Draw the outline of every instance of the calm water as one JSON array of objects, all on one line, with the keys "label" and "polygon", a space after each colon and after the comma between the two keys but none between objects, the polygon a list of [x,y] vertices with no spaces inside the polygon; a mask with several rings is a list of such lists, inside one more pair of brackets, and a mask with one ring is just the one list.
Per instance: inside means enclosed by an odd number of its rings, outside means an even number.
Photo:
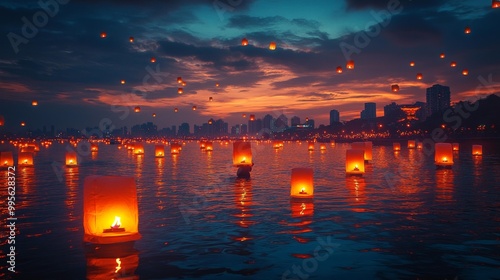
[{"label": "calm water", "polygon": [[[373,146],[373,159],[363,177],[345,177],[345,151],[350,144],[338,144],[320,153],[318,143],[314,152],[308,152],[306,144],[286,143],[283,150],[274,150],[271,144],[252,144],[255,164],[250,180],[236,180],[236,169],[231,166],[232,145],[224,146],[214,142],[214,151],[210,153],[201,151],[197,142],[186,144],[179,156],[154,159],[154,144],[145,144],[145,156],[137,157],[115,145],[101,145],[97,155],[84,157],[79,167],[55,173],[53,167],[63,163],[66,144],[56,144],[35,154],[35,168],[20,168],[16,171],[17,193],[16,279],[166,279],[170,278],[235,279],[311,279],[500,279],[500,153],[493,142],[483,144],[483,157],[473,158],[470,154],[470,144],[464,143],[456,153],[453,169],[436,171],[432,156],[426,156],[423,151],[403,149],[396,155],[389,146]],[[136,178],[138,193],[141,240],[135,242],[132,249],[101,247],[97,250],[85,249],[83,242],[82,211],[83,179],[90,175],[122,175]],[[289,197],[290,170],[295,167],[310,167],[314,169],[315,197],[312,203],[292,202]],[[12,274],[5,269],[8,230],[4,228],[1,233],[1,279],[8,279]],[[6,219],[6,187],[2,189],[2,221]],[[114,274],[117,257],[122,261],[121,270]],[[0,185],[6,186],[6,172],[2,171]],[[15,148],[3,146],[3,150]]]}]

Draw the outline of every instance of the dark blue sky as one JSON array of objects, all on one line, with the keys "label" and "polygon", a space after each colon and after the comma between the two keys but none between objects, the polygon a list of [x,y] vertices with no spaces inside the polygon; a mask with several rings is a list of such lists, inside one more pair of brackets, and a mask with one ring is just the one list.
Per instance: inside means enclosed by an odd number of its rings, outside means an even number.
[{"label": "dark blue sky", "polygon": [[[115,1],[65,0],[13,1],[0,2],[0,25],[3,38],[0,42],[0,115],[4,116],[7,128],[20,128],[19,122],[24,121],[29,129],[53,124],[58,128],[96,126],[105,118],[117,126],[154,121],[160,128],[187,122],[201,124],[211,118],[224,118],[231,125],[248,122],[241,114],[263,117],[265,113],[314,118],[317,124],[327,123],[330,109],[339,109],[342,121],[357,118],[365,102],[376,102],[379,116],[383,115],[383,106],[393,101],[402,104],[425,101],[425,89],[437,83],[450,86],[453,101],[468,99],[473,100],[492,93],[499,94],[500,37],[497,30],[500,25],[500,9],[493,9],[490,1],[391,0],[387,1],[350,0],[340,1],[241,1],[237,0],[155,1]],[[179,75],[186,83],[182,96],[177,93]],[[355,61],[355,70],[344,69],[349,58]],[[391,92],[391,84],[399,84],[400,92]],[[268,50],[269,42],[276,42],[277,50]],[[249,46],[241,46],[242,37],[248,39]],[[337,65],[344,68],[342,75],[335,72]],[[141,106],[141,113],[132,113],[135,106]],[[422,73],[424,78],[417,81],[416,73]],[[38,100],[39,106],[31,106],[32,100]],[[463,31],[470,26],[470,35]],[[470,75],[461,75],[466,68]],[[409,66],[410,61],[415,61],[415,67]],[[102,32],[107,34],[106,38],[99,37]],[[456,67],[449,66],[452,61],[457,63]]]}]

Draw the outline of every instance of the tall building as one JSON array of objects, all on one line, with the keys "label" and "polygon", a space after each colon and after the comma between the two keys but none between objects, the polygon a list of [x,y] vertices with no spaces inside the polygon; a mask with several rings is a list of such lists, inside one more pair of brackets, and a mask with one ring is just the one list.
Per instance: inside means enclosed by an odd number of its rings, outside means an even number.
[{"label": "tall building", "polygon": [[263,119],[262,124],[263,129],[271,130],[271,127],[273,123],[273,118],[270,114],[266,114]]},{"label": "tall building", "polygon": [[376,118],[376,103],[370,102],[366,103],[365,104],[365,108],[362,112],[361,110],[361,119],[371,119]]},{"label": "tall building", "polygon": [[295,116],[291,118],[291,126],[294,127],[295,127],[300,124],[300,118],[297,116]]},{"label": "tall building", "polygon": [[190,127],[188,123],[183,123],[179,126],[178,131],[178,136],[189,136],[190,134]]},{"label": "tall building", "polygon": [[450,106],[450,88],[447,86],[443,86],[436,84],[431,87],[426,89],[426,93],[427,115],[429,116],[437,112],[442,112]]},{"label": "tall building", "polygon": [[332,125],[337,122],[340,122],[339,115],[339,111],[337,110],[331,110],[330,113],[330,125]]}]

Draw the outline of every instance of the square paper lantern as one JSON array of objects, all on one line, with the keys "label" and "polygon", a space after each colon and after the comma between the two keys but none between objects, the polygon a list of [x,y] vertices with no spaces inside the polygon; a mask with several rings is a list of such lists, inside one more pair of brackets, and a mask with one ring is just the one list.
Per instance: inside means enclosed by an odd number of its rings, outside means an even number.
[{"label": "square paper lantern", "polygon": [[452,150],[455,151],[459,151],[459,143],[452,143]]},{"label": "square paper lantern", "polygon": [[77,166],[78,162],[77,161],[77,156],[76,152],[67,152],[66,155],[66,166]]},{"label": "square paper lantern", "polygon": [[142,143],[137,143],[134,145],[134,149],[133,151],[134,155],[144,155],[144,147]]},{"label": "square paper lantern", "polygon": [[354,142],[351,144],[351,148],[354,149],[359,149],[364,151],[364,159],[365,161],[369,161],[372,160],[372,142],[368,141],[366,142]]},{"label": "square paper lantern", "polygon": [[200,141],[200,149],[203,149],[201,150],[206,149],[206,141]]},{"label": "square paper lantern", "polygon": [[401,146],[400,143],[393,143],[393,150],[396,151],[400,151],[401,150]]},{"label": "square paper lantern", "polygon": [[320,150],[322,150],[322,151],[326,150],[326,144],[320,144]]},{"label": "square paper lantern", "polygon": [[18,165],[23,166],[33,166],[33,153],[27,152],[20,152],[18,156]]},{"label": "square paper lantern", "polygon": [[423,143],[422,142],[418,142],[417,145],[417,149],[422,149],[423,147]]},{"label": "square paper lantern", "polygon": [[138,240],[141,236],[138,231],[138,207],[136,185],[133,177],[111,176],[90,176],[85,178],[84,183],[83,215],[84,241],[96,244],[105,244],[127,242]]},{"label": "square paper lantern", "polygon": [[14,166],[14,163],[13,156],[12,152],[8,151],[4,152],[1,152],[0,155],[0,163],[2,167],[5,167]]},{"label": "square paper lantern", "polygon": [[280,141],[276,140],[274,141],[273,142],[273,148],[275,149],[279,149],[280,147]]},{"label": "square paper lantern", "polygon": [[291,192],[290,194],[292,198],[309,198],[307,199],[313,198],[314,191],[313,180],[313,168],[293,168],[291,172]]},{"label": "square paper lantern", "polygon": [[90,147],[91,152],[97,152],[98,150],[98,145],[94,143],[92,143],[91,142]]},{"label": "square paper lantern", "polygon": [[482,145],[472,145],[472,154],[475,156],[481,156],[482,154]]},{"label": "square paper lantern", "polygon": [[436,166],[442,166],[444,167],[453,165],[453,158],[452,145],[449,143],[436,143],[435,146],[435,162]]},{"label": "square paper lantern", "polygon": [[155,145],[155,157],[159,158],[164,157],[165,153],[164,145]]},{"label": "square paper lantern", "polygon": [[309,151],[313,151],[314,149],[314,142],[308,142],[308,149]]},{"label": "square paper lantern", "polygon": [[179,153],[181,149],[181,145],[177,143],[171,143],[170,148],[171,146],[171,154],[179,154]]},{"label": "square paper lantern", "polygon": [[249,142],[242,142],[238,141],[233,143],[233,165],[236,166],[251,166],[253,165],[252,156],[251,143]]},{"label": "square paper lantern", "polygon": [[205,150],[208,151],[213,151],[213,142],[205,142]]},{"label": "square paper lantern", "polygon": [[365,172],[364,159],[364,150],[362,149],[349,149],[347,150],[346,151],[346,174],[351,175],[361,175]]},{"label": "square paper lantern", "polygon": [[416,141],[414,140],[408,140],[407,147],[409,149],[414,149],[416,146]]}]

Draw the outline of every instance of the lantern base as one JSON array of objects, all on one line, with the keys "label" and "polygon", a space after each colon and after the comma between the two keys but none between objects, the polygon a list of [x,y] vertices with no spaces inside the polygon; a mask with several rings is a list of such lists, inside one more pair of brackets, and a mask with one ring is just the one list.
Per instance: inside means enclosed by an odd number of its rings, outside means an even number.
[{"label": "lantern base", "polygon": [[141,239],[142,236],[138,233],[122,232],[110,232],[105,234],[95,235],[85,234],[84,237],[84,242],[86,242],[96,244],[105,244],[122,243],[134,241]]},{"label": "lantern base", "polygon": [[346,176],[361,176],[359,177],[363,176],[364,172],[356,171],[348,171],[350,172],[346,172]]},{"label": "lantern base", "polygon": [[439,169],[451,169],[453,164],[454,163],[445,164],[439,163],[441,164],[436,164],[436,168]]},{"label": "lantern base", "polygon": [[239,167],[238,165],[237,176],[239,178],[250,178],[250,173],[252,170],[252,166],[248,165],[240,165]]},{"label": "lantern base", "polygon": [[312,195],[291,195],[290,198],[291,202],[311,202],[313,200],[314,196]]}]

